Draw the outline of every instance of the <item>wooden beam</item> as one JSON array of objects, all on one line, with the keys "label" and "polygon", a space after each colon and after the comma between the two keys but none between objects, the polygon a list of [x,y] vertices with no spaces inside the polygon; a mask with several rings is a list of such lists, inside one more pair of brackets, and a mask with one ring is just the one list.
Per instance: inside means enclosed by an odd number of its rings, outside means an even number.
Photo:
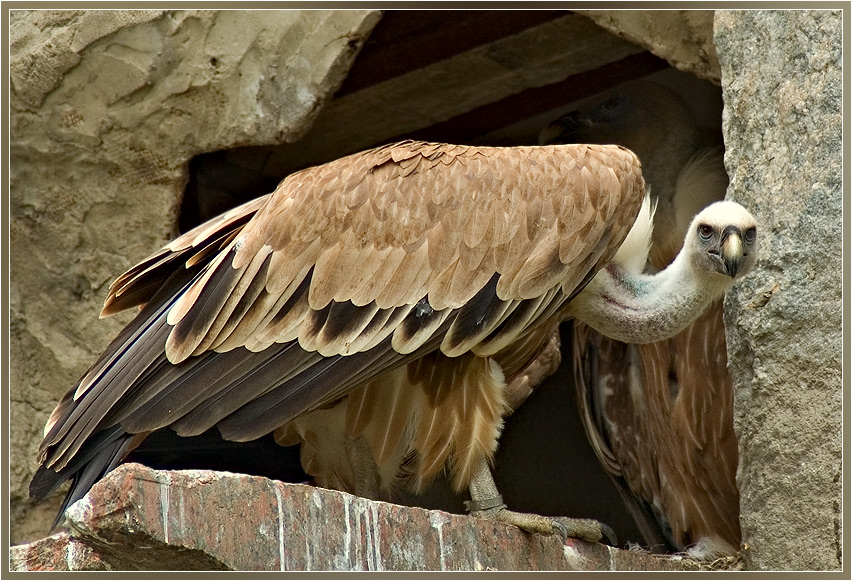
[{"label": "wooden beam", "polygon": [[353,64],[345,81],[334,97],[338,98],[451,57],[552,20],[565,16],[569,11],[507,10],[390,10],[385,12],[381,20],[376,26]]}]

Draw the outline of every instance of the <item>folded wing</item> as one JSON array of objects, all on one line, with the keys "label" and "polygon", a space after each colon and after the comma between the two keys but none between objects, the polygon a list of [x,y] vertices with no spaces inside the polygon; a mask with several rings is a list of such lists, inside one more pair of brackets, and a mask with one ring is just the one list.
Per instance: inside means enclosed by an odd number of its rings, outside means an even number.
[{"label": "folded wing", "polygon": [[110,289],[103,315],[141,304],[142,310],[53,411],[40,451],[42,466],[30,489],[42,496],[64,479],[95,480],[112,467],[133,444],[132,436],[171,426],[179,435],[195,435],[217,425],[224,438],[239,441],[258,438],[304,413],[323,408],[373,380],[435,351],[443,357],[487,357],[506,349],[533,329],[557,316],[560,307],[613,255],[633,223],[645,191],[637,159],[628,151],[614,146],[556,146],[517,148],[484,148],[404,141],[357,154],[288,176],[274,193],[245,204],[185,234],[117,279]]}]

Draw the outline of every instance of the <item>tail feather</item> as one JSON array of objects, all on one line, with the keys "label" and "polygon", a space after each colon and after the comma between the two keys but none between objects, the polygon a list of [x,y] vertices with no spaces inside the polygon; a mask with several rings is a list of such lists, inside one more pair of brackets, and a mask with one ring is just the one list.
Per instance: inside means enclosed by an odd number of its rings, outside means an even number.
[{"label": "tail feather", "polygon": [[41,465],[30,483],[29,492],[32,499],[41,500],[53,492],[66,480],[71,479],[72,483],[52,526],[53,529],[62,521],[66,509],[72,504],[83,497],[94,484],[116,467],[131,449],[135,435],[125,432],[118,426],[97,433],[88,440],[71,462],[58,472]]}]

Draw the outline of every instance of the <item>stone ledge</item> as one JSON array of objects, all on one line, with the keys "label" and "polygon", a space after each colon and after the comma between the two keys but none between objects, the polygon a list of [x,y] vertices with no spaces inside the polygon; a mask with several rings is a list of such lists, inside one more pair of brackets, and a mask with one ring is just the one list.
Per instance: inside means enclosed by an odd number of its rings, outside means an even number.
[{"label": "stone ledge", "polygon": [[14,571],[35,570],[357,570],[442,570],[465,571],[502,570],[520,571],[543,570],[571,571],[696,570],[708,568],[686,558],[658,556],[575,540],[562,544],[558,538],[527,534],[512,526],[447,513],[375,502],[337,491],[224,472],[194,470],[157,472],[138,464],[125,464],[116,469],[66,512],[70,530],[24,545],[12,547],[10,568]]}]

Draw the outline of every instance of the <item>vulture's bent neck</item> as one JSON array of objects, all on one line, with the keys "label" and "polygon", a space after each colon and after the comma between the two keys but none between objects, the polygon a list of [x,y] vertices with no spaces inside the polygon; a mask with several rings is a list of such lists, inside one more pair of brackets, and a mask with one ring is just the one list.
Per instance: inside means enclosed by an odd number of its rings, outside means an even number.
[{"label": "vulture's bent neck", "polygon": [[590,283],[567,307],[567,314],[585,323],[607,336],[627,343],[649,343],[669,338],[682,330],[703,313],[712,301],[723,296],[726,290],[732,286],[733,279],[719,275],[706,274],[702,276],[689,264],[687,255],[681,253],[669,267],[655,275],[631,274],[612,262],[601,270]]}]

